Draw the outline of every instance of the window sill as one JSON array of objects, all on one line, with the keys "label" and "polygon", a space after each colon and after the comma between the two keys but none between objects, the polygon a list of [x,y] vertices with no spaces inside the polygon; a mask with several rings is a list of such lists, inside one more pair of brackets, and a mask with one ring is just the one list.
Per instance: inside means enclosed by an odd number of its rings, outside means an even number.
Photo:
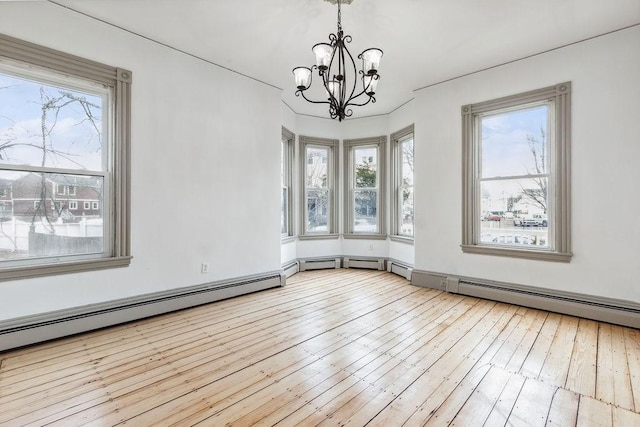
[{"label": "window sill", "polygon": [[388,235],[384,234],[376,234],[356,233],[352,233],[346,234],[347,233],[343,234],[343,239],[354,239],[375,240],[386,240]]},{"label": "window sill", "polygon": [[132,257],[128,256],[122,257],[113,257],[63,263],[47,264],[25,267],[18,267],[0,268],[0,281],[6,281],[18,279],[44,277],[53,275],[93,271],[103,269],[126,267],[130,265]]},{"label": "window sill", "polygon": [[288,243],[293,242],[296,240],[296,236],[285,236],[281,238],[281,244],[285,244]]},{"label": "window sill", "polygon": [[335,234],[310,234],[300,235],[298,236],[298,240],[313,240],[334,239],[338,239],[341,235],[333,233]]},{"label": "window sill", "polygon": [[572,257],[572,253],[565,253],[540,250],[525,250],[513,248],[499,247],[492,247],[477,245],[461,245],[462,251],[466,253],[508,257],[533,260],[558,262],[569,263]]},{"label": "window sill", "polygon": [[390,235],[389,237],[391,241],[408,244],[413,245],[414,243],[414,238],[410,237],[403,236],[397,235]]}]

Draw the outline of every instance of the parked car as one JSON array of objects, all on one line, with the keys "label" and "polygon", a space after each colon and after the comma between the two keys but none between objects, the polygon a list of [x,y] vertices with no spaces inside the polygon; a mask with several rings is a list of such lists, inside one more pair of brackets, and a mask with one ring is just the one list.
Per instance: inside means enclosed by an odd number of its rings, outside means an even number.
[{"label": "parked car", "polygon": [[527,215],[515,219],[514,224],[516,226],[523,226],[521,227],[530,226],[544,226],[544,227],[548,226],[548,219],[546,214],[533,214],[531,215]]},{"label": "parked car", "polygon": [[490,212],[485,216],[485,220],[492,221],[499,221],[502,219],[501,215],[498,214],[494,212]]}]

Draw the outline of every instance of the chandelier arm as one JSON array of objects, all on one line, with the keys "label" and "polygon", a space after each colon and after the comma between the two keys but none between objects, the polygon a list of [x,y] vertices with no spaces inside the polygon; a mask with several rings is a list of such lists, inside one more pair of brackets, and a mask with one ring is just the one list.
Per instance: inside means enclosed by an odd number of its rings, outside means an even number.
[{"label": "chandelier arm", "polygon": [[[356,90],[356,87],[358,83],[357,75],[358,75],[357,69],[355,61],[353,57],[345,45],[345,50],[349,57],[350,58],[353,69],[354,76],[353,81],[353,86],[351,90],[351,92],[348,99],[345,104],[345,106],[353,99],[359,96],[361,94],[359,94],[354,97],[354,94]],[[345,39],[348,37],[350,42],[351,38],[352,37],[348,36],[347,35]]]},{"label": "chandelier arm", "polygon": [[327,101],[315,101],[310,99],[305,96],[304,91],[298,90],[295,93],[296,96],[301,96],[308,102],[316,104],[327,104],[331,105],[331,102]]},{"label": "chandelier arm", "polygon": [[366,102],[360,103],[351,102],[351,100],[350,100],[345,104],[345,108],[349,106],[364,106],[371,102],[371,103],[375,103],[376,101],[376,100],[374,96],[370,96],[368,100]]}]

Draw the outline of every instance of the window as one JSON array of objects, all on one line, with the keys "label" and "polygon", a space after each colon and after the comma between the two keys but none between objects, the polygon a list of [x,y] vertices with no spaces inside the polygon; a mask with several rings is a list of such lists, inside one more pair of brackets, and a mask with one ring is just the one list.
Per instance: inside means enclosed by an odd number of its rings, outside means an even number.
[{"label": "window", "polygon": [[69,210],[77,210],[78,208],[78,203],[75,201],[70,201],[69,204]]},{"label": "window", "polygon": [[344,173],[345,179],[345,215],[344,238],[350,238],[364,237],[369,238],[385,238],[383,216],[384,204],[383,184],[385,180],[384,173],[386,136],[367,138],[344,141],[345,163],[345,169]]},{"label": "window", "polygon": [[337,181],[338,147],[338,141],[327,139],[300,136],[302,197],[303,204],[302,215],[302,229],[299,238],[317,238],[328,237],[337,238],[337,201],[335,187]]},{"label": "window", "polygon": [[94,210],[98,210],[99,208],[99,202],[92,202],[92,209]]},{"label": "window", "polygon": [[[131,73],[6,36],[0,34],[0,86],[5,107],[0,115],[0,180],[11,184],[13,208],[11,233],[0,236],[0,280],[5,280],[129,265],[129,201],[128,167]],[[81,228],[80,219],[64,208],[66,196],[74,196],[78,192],[100,201],[93,202],[97,210],[101,202],[106,204],[103,216],[99,211]],[[69,202],[69,207],[77,207],[77,202]],[[92,203],[84,202],[85,209],[89,209]]]},{"label": "window", "polygon": [[292,198],[293,162],[295,135],[282,126],[281,155],[281,234],[282,238],[287,238],[293,236],[294,232],[293,219],[293,202]]},{"label": "window", "polygon": [[462,248],[464,252],[566,262],[571,261],[569,201],[570,117],[571,84],[567,82],[550,87],[500,99],[462,107],[464,160],[463,193],[463,239]]},{"label": "window", "polygon": [[392,205],[391,210],[391,239],[399,241],[409,241],[413,239],[414,235],[414,126],[411,125],[391,135],[392,146],[391,149],[391,186],[392,196],[391,201]]}]

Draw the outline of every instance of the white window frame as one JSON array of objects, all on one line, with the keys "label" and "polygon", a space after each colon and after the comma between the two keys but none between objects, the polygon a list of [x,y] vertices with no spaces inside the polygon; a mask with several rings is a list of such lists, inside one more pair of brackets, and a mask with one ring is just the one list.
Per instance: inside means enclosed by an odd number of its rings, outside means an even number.
[{"label": "white window frame", "polygon": [[78,205],[77,201],[70,201],[69,204],[69,210],[76,210],[78,209]]},{"label": "white window frame", "polygon": [[[462,251],[466,253],[491,255],[560,262],[571,262],[570,187],[570,156],[571,82],[565,82],[556,85],[515,95],[462,107],[463,149],[463,212]],[[550,163],[549,174],[549,248],[526,248],[489,245],[480,242],[480,168],[481,156],[479,140],[480,117],[484,115],[522,108],[546,102],[551,112],[548,126],[551,130],[549,156]]]},{"label": "white window frame", "polygon": [[[128,266],[130,262],[130,186],[129,182],[130,170],[130,131],[131,91],[132,73],[127,70],[110,66],[0,34],[0,62],[28,70],[32,73],[39,73],[45,79],[64,81],[68,79],[96,84],[108,89],[110,101],[104,108],[110,111],[109,122],[110,129],[109,140],[103,149],[108,150],[109,165],[107,169],[98,174],[104,178],[105,201],[110,209],[105,209],[105,218],[104,253],[87,255],[46,257],[37,259],[29,259],[6,263],[0,263],[0,281],[95,270],[107,268]],[[65,171],[57,170],[54,172],[82,175],[87,175],[82,171]],[[1,170],[20,169],[9,165],[3,165]],[[45,167],[41,172],[49,172]]]},{"label": "white window frame", "polygon": [[[414,153],[415,151],[415,145],[414,126],[413,124],[391,134],[391,175],[391,228],[390,239],[396,241],[407,243],[413,243],[415,234],[415,222],[414,225],[414,234],[410,235],[402,233],[402,225],[403,221],[402,214],[402,204],[401,200],[404,189],[414,188],[414,185],[404,185],[402,173],[403,161],[402,144],[410,139],[414,141]],[[414,219],[415,217],[415,190],[414,192]]]},{"label": "white window frame", "polygon": [[[338,199],[336,186],[338,181],[339,141],[335,139],[330,139],[305,136],[299,136],[300,178],[300,211],[301,223],[298,238],[302,240],[313,239],[326,239],[339,238],[338,229]],[[327,214],[328,224],[328,232],[317,232],[307,231],[307,190],[306,182],[307,164],[307,148],[315,148],[313,147],[327,149],[328,153],[328,171],[327,175],[328,195],[328,210]]]},{"label": "white window frame", "polygon": [[[343,237],[349,239],[386,239],[385,215],[386,205],[385,189],[386,177],[386,136],[379,136],[356,139],[348,139],[343,141],[344,157],[344,226]],[[376,210],[378,231],[374,233],[370,232],[357,232],[354,230],[355,222],[355,163],[356,163],[355,152],[358,149],[370,147],[377,149],[377,163],[376,178],[377,184],[375,188],[361,188],[361,190],[372,190],[377,192],[377,206]]]},{"label": "white window frame", "polygon": [[92,209],[95,210],[99,210],[99,202],[92,202]]},{"label": "white window frame", "polygon": [[285,233],[281,233],[281,238],[283,242],[290,241],[294,239],[295,232],[293,206],[293,173],[294,157],[295,135],[283,126],[282,129],[282,139],[281,144],[283,168],[284,172],[284,182],[281,182],[281,199],[282,197],[282,192],[286,190],[285,211],[286,218],[285,223],[287,229]]}]

